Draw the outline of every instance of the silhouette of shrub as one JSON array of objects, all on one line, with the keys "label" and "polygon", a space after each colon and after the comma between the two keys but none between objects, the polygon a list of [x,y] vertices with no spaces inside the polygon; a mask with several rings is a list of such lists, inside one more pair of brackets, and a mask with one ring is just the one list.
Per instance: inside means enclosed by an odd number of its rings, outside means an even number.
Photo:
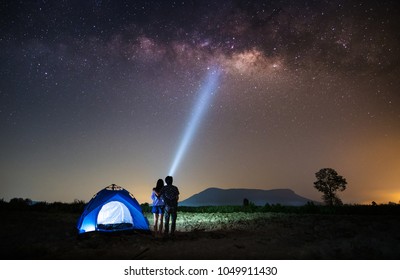
[{"label": "silhouette of shrub", "polygon": [[316,214],[320,212],[320,211],[319,207],[315,205],[312,201],[308,201],[307,204],[306,204],[300,208],[300,212],[303,213],[312,214]]},{"label": "silhouette of shrub", "polygon": [[28,209],[31,204],[32,206],[32,200],[30,199],[16,198],[12,198],[9,203],[9,207],[10,209],[19,210],[26,210]]},{"label": "silhouette of shrub", "polygon": [[48,211],[49,209],[49,204],[46,202],[36,202],[38,203],[34,203],[30,208],[35,211]]},{"label": "silhouette of shrub", "polygon": [[8,203],[4,201],[3,197],[1,200],[0,198],[0,209],[6,209],[6,208],[8,205]]},{"label": "silhouette of shrub", "polygon": [[148,204],[150,203],[144,203],[140,205],[143,212],[144,213],[149,213],[151,212],[151,208],[153,208]]}]

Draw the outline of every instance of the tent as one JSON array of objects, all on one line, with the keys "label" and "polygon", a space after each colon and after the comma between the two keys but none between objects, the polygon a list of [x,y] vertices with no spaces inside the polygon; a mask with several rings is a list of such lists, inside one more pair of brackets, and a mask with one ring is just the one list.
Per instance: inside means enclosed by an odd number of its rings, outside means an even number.
[{"label": "tent", "polygon": [[141,207],[133,195],[123,188],[114,184],[113,184],[98,192],[88,203],[78,221],[77,226],[79,234],[94,231],[101,231],[108,232],[124,230],[140,230],[149,231],[149,223],[147,219],[143,214]]}]

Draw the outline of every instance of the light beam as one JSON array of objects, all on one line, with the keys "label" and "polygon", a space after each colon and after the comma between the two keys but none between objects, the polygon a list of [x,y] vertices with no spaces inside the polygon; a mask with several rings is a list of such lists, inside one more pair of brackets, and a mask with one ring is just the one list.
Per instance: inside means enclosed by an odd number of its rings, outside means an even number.
[{"label": "light beam", "polygon": [[200,90],[199,96],[194,105],[194,110],[192,115],[185,130],[181,141],[174,159],[168,174],[171,176],[173,176],[178,166],[181,161],[184,154],[195,133],[211,99],[215,92],[219,78],[220,72],[218,68],[209,68],[203,87]]}]

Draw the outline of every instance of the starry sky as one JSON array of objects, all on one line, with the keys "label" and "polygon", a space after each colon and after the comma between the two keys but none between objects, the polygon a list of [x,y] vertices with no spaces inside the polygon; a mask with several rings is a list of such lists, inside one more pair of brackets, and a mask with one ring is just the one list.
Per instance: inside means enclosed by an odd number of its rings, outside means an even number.
[{"label": "starry sky", "polygon": [[320,200],[322,195],[313,188],[316,173],[322,168],[333,168],[348,181],[347,190],[339,195],[344,203],[400,202],[400,7],[397,1],[284,1],[91,1],[10,1],[2,1],[0,23],[0,148],[0,198],[7,200],[16,197],[29,198],[36,201],[54,201],[71,202],[75,199],[88,201],[99,190],[113,183],[122,186],[135,195],[140,203],[150,202],[150,194],[158,179],[167,175],[208,72],[213,66],[221,70],[216,90],[174,175],[174,181],[184,199],[209,187],[274,189],[289,188],[310,199]]}]

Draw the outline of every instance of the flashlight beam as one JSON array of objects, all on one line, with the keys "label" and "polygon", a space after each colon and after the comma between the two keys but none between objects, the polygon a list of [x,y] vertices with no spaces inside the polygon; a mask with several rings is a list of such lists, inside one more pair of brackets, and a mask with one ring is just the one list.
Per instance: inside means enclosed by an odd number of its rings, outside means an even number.
[{"label": "flashlight beam", "polygon": [[200,90],[199,96],[194,105],[194,110],[192,115],[184,132],[183,136],[176,154],[171,167],[168,174],[171,176],[173,176],[181,160],[199,125],[201,119],[205,112],[210,101],[212,96],[214,95],[219,77],[219,70],[215,68],[209,68],[205,81],[204,86]]}]

